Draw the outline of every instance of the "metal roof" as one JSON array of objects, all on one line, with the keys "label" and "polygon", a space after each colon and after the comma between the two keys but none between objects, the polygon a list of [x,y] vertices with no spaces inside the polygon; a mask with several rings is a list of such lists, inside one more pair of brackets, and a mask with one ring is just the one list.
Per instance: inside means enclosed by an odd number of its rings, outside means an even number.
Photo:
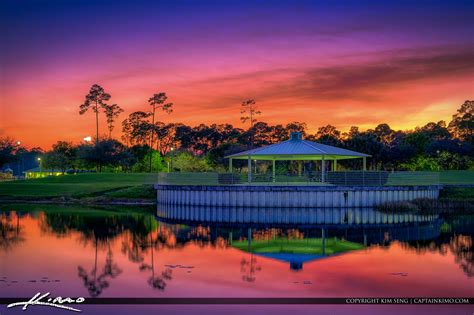
[{"label": "metal roof", "polygon": [[247,158],[262,160],[321,160],[324,155],[324,159],[346,159],[370,157],[370,155],[358,152],[322,144],[301,139],[301,133],[293,133],[291,139],[289,140],[278,143],[226,156],[226,158],[239,159],[249,159]]}]

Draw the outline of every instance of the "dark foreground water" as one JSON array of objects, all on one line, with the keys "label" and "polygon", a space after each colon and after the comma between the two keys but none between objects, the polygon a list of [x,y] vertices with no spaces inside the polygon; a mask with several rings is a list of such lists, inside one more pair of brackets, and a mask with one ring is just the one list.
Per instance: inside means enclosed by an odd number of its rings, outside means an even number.
[{"label": "dark foreground water", "polygon": [[[440,217],[386,216],[374,223],[362,218],[381,214],[369,210],[348,212],[342,215],[352,218],[343,224],[322,219],[322,225],[306,226],[260,226],[201,224],[178,222],[163,222],[153,215],[142,212],[105,211],[93,208],[3,205],[0,215],[0,297],[31,297],[37,292],[51,292],[52,296],[91,297],[301,297],[474,297],[474,218],[470,216]],[[440,314],[473,314],[474,306],[346,305],[79,305],[84,314],[268,314],[282,314],[293,312],[300,314]],[[313,242],[323,235],[328,246],[323,253],[309,255],[293,254],[262,254],[236,248],[238,244],[254,242],[286,239]],[[33,306],[24,312],[19,309],[8,309],[1,304],[0,314],[69,314],[69,311]],[[359,249],[333,254],[330,243],[343,240],[352,241]]]}]

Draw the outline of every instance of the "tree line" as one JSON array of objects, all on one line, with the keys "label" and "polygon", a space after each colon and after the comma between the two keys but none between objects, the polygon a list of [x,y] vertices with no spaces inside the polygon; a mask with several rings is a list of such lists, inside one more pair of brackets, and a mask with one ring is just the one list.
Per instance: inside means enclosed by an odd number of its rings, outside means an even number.
[{"label": "tree line", "polygon": [[[121,141],[112,137],[115,122],[124,110],[116,103],[108,104],[112,96],[95,83],[79,107],[79,113],[93,112],[96,124],[96,135],[93,142],[85,142],[77,145],[64,141],[59,141],[47,152],[37,152],[42,155],[43,167],[65,171],[81,169],[145,172],[165,171],[171,167],[174,171],[223,171],[227,166],[224,156],[251,148],[268,145],[289,139],[291,133],[296,131],[301,133],[308,140],[370,154],[372,156],[368,161],[368,168],[375,170],[434,170],[473,169],[474,143],[474,101],[466,100],[448,122],[430,122],[423,126],[404,131],[392,129],[388,124],[382,123],[372,129],[362,130],[355,126],[345,133],[330,125],[322,126],[314,133],[309,132],[306,123],[298,122],[272,125],[257,119],[261,114],[254,99],[244,100],[241,105],[241,121],[250,123],[247,129],[239,128],[227,123],[191,126],[181,123],[166,123],[159,120],[160,114],[172,114],[174,104],[168,101],[168,96],[163,92],[157,92],[148,99],[149,108],[131,113],[121,122],[122,134]],[[0,140],[0,165],[4,165],[17,159],[19,154],[25,153],[25,149],[18,146],[12,139],[5,137]],[[108,135],[100,136],[99,114],[104,114],[107,122]],[[340,168],[352,168],[361,161],[341,161]],[[245,163],[236,161],[236,169],[245,168]]]}]

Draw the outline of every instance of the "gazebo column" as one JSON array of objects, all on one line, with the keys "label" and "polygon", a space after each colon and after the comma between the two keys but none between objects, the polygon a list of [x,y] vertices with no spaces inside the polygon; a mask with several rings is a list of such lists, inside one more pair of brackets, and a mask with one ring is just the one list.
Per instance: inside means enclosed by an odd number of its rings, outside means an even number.
[{"label": "gazebo column", "polygon": [[233,172],[232,159],[233,158],[229,158],[229,173],[232,173]]},{"label": "gazebo column", "polygon": [[335,158],[333,161],[332,167],[332,171],[336,171],[337,169],[337,161]]},{"label": "gazebo column", "polygon": [[366,157],[363,157],[363,171],[366,171]]},{"label": "gazebo column", "polygon": [[275,167],[276,161],[274,160],[272,160],[272,181],[274,182],[276,181],[275,174]]},{"label": "gazebo column", "polygon": [[321,182],[324,183],[325,181],[325,159],[324,155],[322,155],[321,166]]},{"label": "gazebo column", "polygon": [[251,157],[252,156],[248,155],[248,183],[251,183],[252,181],[252,166]]}]

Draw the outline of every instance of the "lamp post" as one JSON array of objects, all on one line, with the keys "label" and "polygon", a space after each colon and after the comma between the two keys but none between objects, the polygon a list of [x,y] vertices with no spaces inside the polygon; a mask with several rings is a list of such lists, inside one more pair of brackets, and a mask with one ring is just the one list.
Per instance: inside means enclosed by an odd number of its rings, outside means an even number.
[{"label": "lamp post", "polygon": [[37,159],[39,163],[40,172],[40,176],[42,176],[42,161],[40,157],[37,158]]},{"label": "lamp post", "polygon": [[174,148],[172,146],[170,149],[170,161],[168,163],[168,173],[171,172],[172,167],[173,157]]},{"label": "lamp post", "polygon": [[[21,172],[20,173],[20,168],[23,163],[22,161],[22,157],[20,153],[20,159],[21,160],[17,161],[17,180],[20,176]],[[16,154],[17,156],[20,148],[21,142],[21,141],[17,141],[16,145],[17,144]],[[21,170],[22,171],[23,171],[22,167]]]}]

